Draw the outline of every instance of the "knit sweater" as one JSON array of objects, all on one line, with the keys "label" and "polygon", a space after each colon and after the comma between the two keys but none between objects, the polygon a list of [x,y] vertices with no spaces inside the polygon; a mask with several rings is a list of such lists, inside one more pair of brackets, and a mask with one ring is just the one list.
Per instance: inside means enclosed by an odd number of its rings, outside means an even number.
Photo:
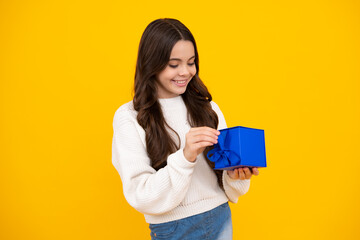
[{"label": "knit sweater", "polygon": [[[116,110],[113,121],[112,162],[122,180],[124,196],[130,205],[143,214],[147,223],[156,224],[180,219],[208,211],[228,201],[236,203],[239,197],[248,191],[250,184],[250,180],[231,179],[225,170],[222,178],[224,190],[220,188],[215,174],[206,161],[203,153],[199,154],[195,162],[188,161],[184,156],[183,149],[185,145],[185,135],[191,128],[187,120],[187,110],[181,95],[173,98],[158,99],[166,121],[178,134],[181,141],[179,150],[169,155],[167,159],[167,165],[157,171],[152,167],[146,149],[145,131],[138,123],[136,118],[137,114],[132,101],[126,103]],[[218,130],[222,129],[227,127],[223,114],[216,103],[211,100],[211,106],[218,116],[219,120]],[[175,141],[178,137],[172,137]],[[168,133],[173,136],[172,131]]]}]

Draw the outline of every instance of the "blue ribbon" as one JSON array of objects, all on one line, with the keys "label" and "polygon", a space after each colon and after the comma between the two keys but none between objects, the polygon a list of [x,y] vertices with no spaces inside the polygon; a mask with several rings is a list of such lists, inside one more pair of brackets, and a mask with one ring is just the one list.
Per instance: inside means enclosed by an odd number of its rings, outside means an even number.
[{"label": "blue ribbon", "polygon": [[234,147],[231,143],[231,133],[227,139],[227,135],[228,136],[227,132],[221,132],[221,133],[218,137],[218,143],[214,145],[214,148],[207,153],[207,156],[209,160],[215,163],[215,168],[222,168],[239,165],[241,164],[241,159],[238,154],[234,151],[226,147]]},{"label": "blue ribbon", "polygon": [[210,161],[215,162],[215,168],[228,167],[238,165],[240,165],[241,161],[241,160],[235,152],[231,150],[225,150],[217,149],[213,148],[215,149],[210,150],[207,155]]}]

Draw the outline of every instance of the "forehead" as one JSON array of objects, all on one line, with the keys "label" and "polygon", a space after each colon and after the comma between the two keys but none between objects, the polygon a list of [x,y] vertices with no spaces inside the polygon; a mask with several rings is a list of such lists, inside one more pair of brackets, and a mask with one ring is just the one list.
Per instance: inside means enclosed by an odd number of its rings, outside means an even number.
[{"label": "forehead", "polygon": [[187,60],[195,55],[194,47],[192,42],[187,40],[179,40],[174,46],[171,52],[170,59],[175,58],[183,60]]}]

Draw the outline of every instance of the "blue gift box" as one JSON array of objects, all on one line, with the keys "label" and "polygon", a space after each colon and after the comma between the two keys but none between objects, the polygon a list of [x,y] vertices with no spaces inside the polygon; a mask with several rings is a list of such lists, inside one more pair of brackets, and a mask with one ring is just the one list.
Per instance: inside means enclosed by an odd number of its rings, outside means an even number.
[{"label": "blue gift box", "polygon": [[207,156],[211,162],[215,162],[215,169],[220,170],[231,170],[235,168],[244,167],[266,167],[265,141],[264,136],[264,130],[245,127],[239,126],[229,128],[220,130],[220,134],[218,137],[218,143],[214,145],[214,148],[208,152]]}]

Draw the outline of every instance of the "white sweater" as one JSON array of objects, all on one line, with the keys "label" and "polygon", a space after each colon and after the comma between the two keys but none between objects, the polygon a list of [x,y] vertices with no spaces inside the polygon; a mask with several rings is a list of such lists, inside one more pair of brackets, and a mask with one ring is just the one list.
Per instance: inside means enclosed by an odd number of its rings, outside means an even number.
[{"label": "white sweater", "polygon": [[[182,153],[185,146],[185,134],[191,129],[187,121],[187,110],[181,95],[173,98],[159,99],[166,122],[178,133],[181,140],[180,149],[174,153],[169,155],[167,159],[167,165],[157,171],[151,167],[150,160],[146,151],[145,131],[138,123],[136,119],[137,113],[134,109],[131,101],[119,107],[115,113],[113,122],[112,162],[121,177],[124,195],[129,204],[144,215],[147,223],[161,223],[179,219],[208,211],[228,201],[236,203],[239,197],[248,191],[250,184],[250,180],[232,180],[224,170],[223,175],[223,183],[225,192],[219,187],[215,173],[209,166],[206,161],[202,152],[194,163],[188,161]],[[211,106],[217,114],[219,119],[219,130],[227,127],[223,114],[216,103],[212,101]]]}]

